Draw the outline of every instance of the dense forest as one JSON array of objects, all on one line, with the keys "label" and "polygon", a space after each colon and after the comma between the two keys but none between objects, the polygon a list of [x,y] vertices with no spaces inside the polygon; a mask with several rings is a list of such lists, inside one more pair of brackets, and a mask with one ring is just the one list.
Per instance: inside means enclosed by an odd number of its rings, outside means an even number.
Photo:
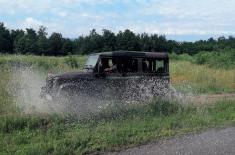
[{"label": "dense forest", "polygon": [[167,40],[164,35],[141,33],[143,34],[136,34],[129,30],[120,31],[116,34],[109,30],[103,29],[102,34],[97,33],[95,29],[90,31],[89,35],[84,36],[80,36],[75,39],[64,38],[61,33],[54,32],[49,36],[45,27],[41,26],[37,31],[31,28],[27,28],[25,31],[20,29],[14,30],[10,30],[4,26],[4,23],[0,23],[0,53],[15,54],[23,54],[46,55],[55,55],[82,54],[86,54],[96,52],[106,51],[121,50],[146,51],[162,51],[173,52],[179,54],[185,53],[193,55],[201,51],[217,51],[217,52],[225,50],[235,49],[235,38],[232,36],[226,38],[222,36],[217,39],[211,38],[207,40],[201,40],[194,42],[179,42],[172,40]]}]

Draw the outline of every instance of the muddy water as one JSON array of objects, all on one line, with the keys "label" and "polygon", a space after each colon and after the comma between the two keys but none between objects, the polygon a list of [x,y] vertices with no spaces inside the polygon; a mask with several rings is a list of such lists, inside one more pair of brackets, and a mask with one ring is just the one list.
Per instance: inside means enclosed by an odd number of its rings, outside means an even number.
[{"label": "muddy water", "polygon": [[8,90],[14,97],[14,102],[19,109],[24,113],[28,114],[39,113],[45,113],[60,112],[64,108],[62,107],[53,105],[46,102],[39,97],[40,91],[45,82],[45,77],[35,70],[31,68],[17,68],[12,71],[11,79],[9,84],[8,85]]}]

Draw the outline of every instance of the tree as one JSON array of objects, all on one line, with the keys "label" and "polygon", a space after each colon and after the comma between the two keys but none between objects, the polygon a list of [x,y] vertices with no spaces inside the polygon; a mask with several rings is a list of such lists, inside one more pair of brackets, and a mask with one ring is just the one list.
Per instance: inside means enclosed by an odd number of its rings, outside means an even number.
[{"label": "tree", "polygon": [[101,36],[101,35],[98,34],[94,28],[90,33],[87,39],[89,40],[87,40],[89,44],[88,48],[89,47],[87,52],[101,52],[103,48],[103,40]]},{"label": "tree", "polygon": [[38,54],[37,37],[36,31],[34,29],[30,28],[31,29],[26,29],[26,33],[22,33],[21,31],[15,32],[18,35],[12,36],[17,38],[17,39],[14,43],[14,49],[15,47],[14,51],[17,53],[26,54]]},{"label": "tree", "polygon": [[38,50],[37,39],[37,34],[35,30],[31,28],[28,29],[27,27],[26,32],[27,32],[25,36],[25,49],[24,53],[29,53],[38,54]]},{"label": "tree", "polygon": [[142,52],[143,51],[151,51],[151,50],[153,47],[152,43],[151,45],[151,40],[148,34],[146,33],[142,33],[140,36],[140,44],[141,48],[140,46]]},{"label": "tree", "polygon": [[93,29],[88,36],[82,36],[75,40],[75,43],[76,53],[83,54],[87,54],[95,52],[101,52],[103,49],[104,44],[103,39],[103,37],[97,33],[95,29]]},{"label": "tree", "polygon": [[20,54],[26,54],[26,43],[25,45],[26,40],[25,36],[20,37],[17,41],[17,42],[14,43],[14,49],[15,53]]},{"label": "tree", "polygon": [[116,37],[114,33],[109,30],[103,29],[102,39],[103,41],[104,46],[102,51],[112,51],[116,49]]},{"label": "tree", "polygon": [[10,34],[9,30],[7,29],[6,28],[3,23],[0,23],[0,52],[5,53],[10,52],[10,54],[13,50],[13,47]]},{"label": "tree", "polygon": [[18,30],[11,30],[11,37],[13,48],[13,53],[20,53],[20,51],[18,49],[18,44],[20,43],[18,43],[20,39],[20,38],[24,37],[25,33],[23,30],[16,29]]},{"label": "tree", "polygon": [[165,36],[161,35],[159,36],[156,34],[152,34],[154,35],[151,35],[150,39],[151,47],[152,47],[151,51],[162,52],[162,51],[166,51],[168,50],[167,47],[167,42]]},{"label": "tree", "polygon": [[62,42],[63,44],[62,34],[58,33],[54,33],[56,32],[52,33],[50,37],[49,38],[49,49],[48,54],[51,55],[62,55],[66,54],[62,51]]},{"label": "tree", "polygon": [[123,31],[125,32],[119,31],[119,32],[116,37],[117,37],[117,49],[122,50],[138,51],[140,50],[139,39],[133,32],[127,29],[128,30]]},{"label": "tree", "polygon": [[88,36],[84,37],[83,36],[79,37],[79,38],[75,40],[75,53],[78,54],[88,54],[90,49],[90,38]]},{"label": "tree", "polygon": [[79,36],[77,39],[73,40],[65,38],[59,33],[52,33],[48,39],[47,36],[47,31],[46,27],[40,26],[37,32],[31,28],[26,29],[26,31],[18,29],[9,31],[0,21],[0,53],[18,53],[25,54],[48,55],[66,55],[70,53],[73,54],[88,54],[93,52],[97,52],[119,50],[149,51],[153,51],[157,52],[160,51],[175,52],[179,54],[183,53],[187,53],[192,55],[200,52],[201,51],[221,51],[235,49],[235,38],[232,36],[227,37],[222,36],[217,39],[211,38],[207,40],[201,40],[193,42],[182,42],[171,40],[167,40],[165,36],[156,34],[149,35],[146,33],[136,34],[128,29],[124,31],[120,31],[116,34],[109,30],[103,29],[102,34],[97,33],[95,29],[90,31],[89,35],[83,36]]},{"label": "tree", "polygon": [[62,50],[65,54],[73,54],[73,42],[69,39],[64,39],[63,43]]},{"label": "tree", "polygon": [[49,45],[48,40],[46,36],[47,36],[46,27],[40,26],[38,32],[37,31],[38,37],[37,43],[38,49],[38,54],[43,55],[47,55],[48,53],[47,54],[49,47]]}]

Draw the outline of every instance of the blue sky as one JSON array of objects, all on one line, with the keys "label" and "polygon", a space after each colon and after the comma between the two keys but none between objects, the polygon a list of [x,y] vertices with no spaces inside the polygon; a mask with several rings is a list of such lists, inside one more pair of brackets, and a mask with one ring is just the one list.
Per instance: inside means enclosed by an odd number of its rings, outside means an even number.
[{"label": "blue sky", "polygon": [[209,37],[213,37],[235,35],[235,0],[0,0],[0,21],[4,22],[7,27],[13,29],[21,28],[22,29],[29,27],[36,29],[41,25],[47,26],[49,34],[53,32],[58,32],[62,33],[64,37],[75,38],[83,34],[88,34],[91,29],[95,28],[100,34],[103,29],[109,29],[116,33],[120,30],[130,29],[136,33],[140,33],[145,32],[150,34],[154,33],[163,34],[169,39],[175,39],[181,41],[193,41],[201,39],[208,39]]}]

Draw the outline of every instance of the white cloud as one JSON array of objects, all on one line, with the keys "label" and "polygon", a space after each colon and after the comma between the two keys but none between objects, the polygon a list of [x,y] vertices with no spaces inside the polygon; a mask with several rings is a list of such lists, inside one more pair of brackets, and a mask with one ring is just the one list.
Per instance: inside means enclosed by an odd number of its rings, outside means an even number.
[{"label": "white cloud", "polygon": [[233,25],[223,24],[218,24],[218,25],[211,23],[210,22],[206,23],[203,21],[186,21],[188,22],[182,21],[166,21],[162,22],[154,21],[149,22],[137,21],[131,21],[117,27],[116,30],[122,29],[123,30],[127,28],[131,29],[132,30],[137,33],[141,33],[145,32],[150,34],[153,33],[169,35],[207,35],[211,36],[226,35],[235,35],[235,32],[233,28],[232,29]]},{"label": "white cloud", "polygon": [[[3,15],[5,17],[3,21],[9,25],[15,25],[9,27],[20,28],[32,27],[37,29],[39,25],[43,25],[47,27],[49,32],[60,32],[67,37],[76,37],[82,34],[87,34],[91,29],[96,28],[99,32],[104,28],[117,32],[121,29],[130,29],[136,32],[140,32],[157,33],[171,35],[212,35],[235,34],[235,0],[171,0],[135,0],[59,0],[39,0],[35,1],[31,0],[0,0],[0,22]],[[123,5],[117,6],[113,5],[118,3]],[[9,17],[14,17],[14,19],[7,18]]]},{"label": "white cloud", "polygon": [[58,15],[62,17],[66,17],[67,16],[67,12],[61,11],[62,12],[58,12]]},{"label": "white cloud", "polygon": [[142,13],[152,15],[160,14],[161,15],[170,16],[168,17],[185,18],[213,18],[220,17],[226,15],[235,15],[235,10],[233,6],[235,5],[235,1],[233,0],[229,1],[223,0],[196,0],[198,1],[192,0],[167,0],[163,1],[152,1],[151,3],[147,4],[146,3],[146,8],[142,10]]},{"label": "white cloud", "polygon": [[6,0],[0,0],[0,5],[1,11],[13,10],[19,12],[19,11],[26,12],[31,12],[35,13],[45,11],[51,7],[53,6],[53,5],[52,1],[48,0],[40,0],[36,1],[28,0],[10,0],[12,1]]},{"label": "white cloud", "polygon": [[31,28],[38,29],[39,25],[40,26],[44,24],[42,22],[38,20],[33,18],[34,17],[29,17],[25,18],[25,19],[22,23],[22,27],[25,28]]},{"label": "white cloud", "polygon": [[[153,0],[149,3],[145,3],[143,8],[139,10],[140,14],[147,16],[153,16],[161,18],[156,20],[160,21],[157,23],[152,22],[150,26],[146,25],[146,29],[148,27],[154,27],[149,29],[155,32],[155,31],[167,34],[176,35],[194,34],[199,35],[203,35],[207,34],[211,35],[218,34],[235,34],[234,26],[235,24],[235,0],[228,1],[224,0],[196,0],[198,1],[192,0],[173,0],[155,1]],[[139,27],[138,25],[133,27]]]},{"label": "white cloud", "polygon": [[113,1],[109,0],[55,0],[14,0],[0,0],[0,12],[7,12],[10,10],[26,12],[30,12],[35,13],[33,14],[47,12],[54,8],[57,8],[59,11],[62,7],[63,8],[69,7],[70,8],[74,6],[83,4],[94,5],[99,4],[110,3]]}]

